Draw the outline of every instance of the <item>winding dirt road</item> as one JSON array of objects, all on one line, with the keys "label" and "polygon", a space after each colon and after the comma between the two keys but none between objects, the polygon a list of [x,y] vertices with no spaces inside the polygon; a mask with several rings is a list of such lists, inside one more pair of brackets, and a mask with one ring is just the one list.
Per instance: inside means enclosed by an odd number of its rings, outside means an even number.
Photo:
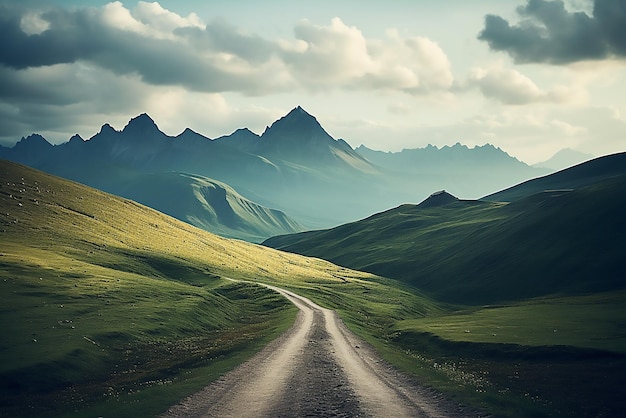
[{"label": "winding dirt road", "polygon": [[333,311],[321,307],[306,298],[280,288],[268,286],[286,297],[300,309],[296,322],[288,331],[247,362],[166,412],[163,417],[302,417],[310,416],[327,417],[442,417],[467,416],[467,412],[426,390],[417,386],[381,361],[374,352],[346,328]]}]

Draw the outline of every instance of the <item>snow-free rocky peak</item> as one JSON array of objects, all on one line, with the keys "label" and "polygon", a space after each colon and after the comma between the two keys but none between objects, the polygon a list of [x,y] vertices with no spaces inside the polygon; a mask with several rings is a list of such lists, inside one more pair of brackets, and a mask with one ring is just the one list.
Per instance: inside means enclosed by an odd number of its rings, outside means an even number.
[{"label": "snow-free rocky peak", "polygon": [[315,117],[306,112],[302,107],[298,106],[289,112],[288,114],[276,121],[266,129],[262,136],[263,140],[274,140],[278,138],[296,137],[304,139],[321,138],[326,140],[333,139],[322,127]]},{"label": "snow-free rocky peak", "polygon": [[129,122],[124,128],[122,132],[129,134],[140,135],[152,134],[156,132],[161,133],[159,129],[154,121],[150,116],[145,113],[143,113],[132,119]]}]

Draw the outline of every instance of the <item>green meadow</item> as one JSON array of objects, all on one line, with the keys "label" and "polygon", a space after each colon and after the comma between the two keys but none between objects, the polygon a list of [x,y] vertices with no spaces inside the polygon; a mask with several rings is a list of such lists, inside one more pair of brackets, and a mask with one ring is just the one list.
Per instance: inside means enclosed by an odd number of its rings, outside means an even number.
[{"label": "green meadow", "polygon": [[316,277],[329,282],[373,278],[368,274],[348,271],[323,261],[285,254],[247,243],[223,239],[132,202],[14,164],[3,161],[0,167],[0,284],[1,288],[0,319],[4,337],[0,341],[3,360],[0,370],[0,416],[75,415],[84,416],[111,415],[120,416],[155,415],[202,387],[253,354],[291,325],[297,310],[278,294],[255,284],[234,282],[230,279],[273,281],[286,283]]},{"label": "green meadow", "polygon": [[[0,416],[154,416],[234,367],[290,326],[297,310],[276,293],[250,282],[272,283],[299,292],[322,305],[337,310],[349,327],[374,346],[385,359],[426,385],[468,407],[497,416],[614,416],[625,407],[622,392],[626,362],[624,291],[545,296],[486,305],[466,305],[438,302],[409,284],[341,267],[319,259],[300,256],[210,234],[132,202],[4,161],[0,165],[0,319],[5,337],[0,342],[3,363],[0,367]],[[499,222],[498,205],[478,204],[472,208],[490,222]],[[428,234],[445,235],[446,228],[437,228],[432,222]],[[459,217],[458,224],[472,223]]]},{"label": "green meadow", "polygon": [[[403,205],[359,221],[329,229],[271,238],[264,243],[270,247],[329,260],[344,266],[392,278],[409,292],[431,301],[433,307],[422,316],[393,317],[378,333],[371,328],[355,326],[392,363],[458,400],[499,416],[617,416],[626,408],[622,389],[626,384],[626,291],[623,237],[626,233],[623,211],[626,201],[626,176],[616,174],[612,164],[609,175],[602,177],[595,169],[593,180],[577,189],[543,191],[510,203],[450,199],[442,204]],[[350,307],[344,314],[348,318],[355,313]]]}]

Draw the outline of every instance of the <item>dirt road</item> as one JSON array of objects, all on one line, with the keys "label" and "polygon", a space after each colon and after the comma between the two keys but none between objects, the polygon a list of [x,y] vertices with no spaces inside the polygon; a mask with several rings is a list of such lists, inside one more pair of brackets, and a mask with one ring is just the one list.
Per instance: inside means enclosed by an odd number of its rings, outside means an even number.
[{"label": "dirt road", "polygon": [[440,397],[415,385],[408,379],[400,375],[378,358],[376,354],[346,328],[333,311],[321,307],[309,300],[284,289],[268,286],[286,297],[300,309],[297,320],[290,330],[273,342],[253,358],[209,386],[170,409],[163,417],[303,417],[307,416],[332,417],[434,417],[467,416],[467,411],[463,411]]}]

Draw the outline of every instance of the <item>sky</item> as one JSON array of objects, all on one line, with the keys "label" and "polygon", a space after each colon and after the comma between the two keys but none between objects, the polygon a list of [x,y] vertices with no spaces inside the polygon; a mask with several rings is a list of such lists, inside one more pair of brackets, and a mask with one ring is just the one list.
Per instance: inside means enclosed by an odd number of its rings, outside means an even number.
[{"label": "sky", "polygon": [[180,0],[142,1],[52,0],[0,0],[0,145],[11,146],[21,138],[37,132],[56,145],[77,134],[88,140],[106,123],[120,130],[137,114],[148,113],[165,133],[175,136],[188,127],[212,139],[245,127],[261,135],[266,127],[298,105],[316,117],[329,134],[352,145],[393,152],[432,144],[441,147],[459,142],[471,147],[489,143],[530,164],[545,161],[561,149],[569,148],[597,156],[626,150],[626,0],[377,0],[255,1]]}]

